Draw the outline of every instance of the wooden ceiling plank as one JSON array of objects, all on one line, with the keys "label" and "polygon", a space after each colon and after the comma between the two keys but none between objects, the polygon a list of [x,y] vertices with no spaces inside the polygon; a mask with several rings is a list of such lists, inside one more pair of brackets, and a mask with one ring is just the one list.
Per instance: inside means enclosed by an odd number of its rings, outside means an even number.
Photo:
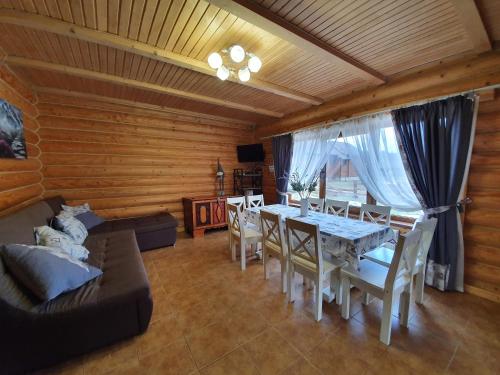
[{"label": "wooden ceiling plank", "polygon": [[233,102],[184,91],[150,83],[125,78],[103,73],[57,64],[11,56],[4,59],[8,65],[19,66],[41,70],[45,70],[62,73],[82,78],[93,79],[100,81],[116,83],[116,84],[127,85],[138,88],[176,96],[181,98],[199,101],[207,103],[249,112],[257,113],[268,116],[278,118],[282,117],[283,113],[276,112],[243,104]]},{"label": "wooden ceiling plank", "polygon": [[82,5],[81,0],[76,0],[78,1],[72,1],[70,5],[71,6],[71,10],[72,16],[73,14],[74,23],[80,26],[86,26],[84,14]]},{"label": "wooden ceiling plank", "polygon": [[[129,40],[113,34],[101,32],[36,15],[32,15],[4,9],[0,11],[0,22],[4,23],[17,25],[79,39],[93,43],[98,43],[105,46],[122,50],[171,64],[211,76],[215,76],[215,72],[204,62],[142,43]],[[323,103],[321,99],[275,84],[254,78],[247,82],[243,83],[236,78],[231,78],[230,81],[295,100],[316,105]],[[120,23],[124,20],[120,19]]]},{"label": "wooden ceiling plank", "polygon": [[314,37],[302,29],[292,24],[263,7],[249,0],[238,0],[234,1],[226,0],[207,0],[211,3],[232,13],[250,23],[317,56],[331,63],[340,65],[354,74],[358,75],[375,84],[385,83],[385,76],[362,64],[326,43]]},{"label": "wooden ceiling plank", "polygon": [[473,46],[473,49],[478,53],[488,51],[492,49],[492,45],[476,4],[474,0],[450,0],[453,4],[466,29]]},{"label": "wooden ceiling plank", "polygon": [[158,4],[158,0],[149,0],[146,4],[141,22],[140,30],[138,40],[141,42],[146,43],[149,37],[150,32],[152,27],[154,18],[157,10]]},{"label": "wooden ceiling plank", "polygon": [[171,4],[171,0],[160,0],[156,13],[152,22],[151,29],[147,40],[147,44],[156,45],[159,36],[169,11]]},{"label": "wooden ceiling plank", "polygon": [[123,0],[121,3],[119,20],[118,33],[120,37],[126,38],[128,37],[130,24],[130,20],[132,9],[132,0]]},{"label": "wooden ceiling plank", "polygon": [[132,39],[136,41],[138,40],[139,33],[146,0],[134,0],[132,10],[130,21],[128,38]]},{"label": "wooden ceiling plank", "polygon": [[107,25],[107,31],[113,34],[118,34],[119,32],[120,2],[119,0],[108,0]]}]

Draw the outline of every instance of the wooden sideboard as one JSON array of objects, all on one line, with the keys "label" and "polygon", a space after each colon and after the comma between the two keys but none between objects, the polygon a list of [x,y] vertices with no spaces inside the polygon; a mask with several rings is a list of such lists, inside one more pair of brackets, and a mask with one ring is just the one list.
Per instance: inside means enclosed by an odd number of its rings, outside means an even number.
[{"label": "wooden sideboard", "polygon": [[226,200],[227,196],[202,196],[198,197],[189,197],[183,198],[185,232],[192,234],[194,238],[203,236],[206,229],[220,228],[227,226],[226,217]]}]

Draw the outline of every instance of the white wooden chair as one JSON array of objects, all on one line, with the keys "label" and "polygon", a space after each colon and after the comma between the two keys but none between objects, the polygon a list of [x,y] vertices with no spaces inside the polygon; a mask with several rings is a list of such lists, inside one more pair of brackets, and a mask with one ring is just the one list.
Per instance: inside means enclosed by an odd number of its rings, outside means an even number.
[{"label": "white wooden chair", "polygon": [[[246,201],[244,196],[241,196],[237,197],[229,197],[226,199],[227,205],[232,204],[236,206],[237,206],[241,213],[243,213],[246,207]],[[229,231],[229,247],[232,252],[233,247],[232,242],[232,240],[231,231]],[[229,218],[228,216],[226,221],[229,225]],[[228,214],[228,210],[226,210],[227,212],[227,216]]]},{"label": "white wooden chair", "polygon": [[346,262],[334,259],[330,260],[323,259],[318,225],[306,223],[290,218],[286,218],[286,226],[288,249],[289,265],[287,290],[289,302],[295,301],[293,283],[295,272],[299,273],[305,278],[313,281],[315,288],[315,320],[320,321],[322,317],[323,281],[326,277],[329,277],[329,295],[333,287],[335,290],[338,302],[341,294],[339,278],[341,268]]},{"label": "white wooden chair", "polygon": [[383,224],[388,226],[390,225],[391,211],[391,206],[385,206],[366,204],[362,204],[360,211],[360,220],[363,221],[365,216],[365,214],[372,223]]},{"label": "white wooden chair", "polygon": [[247,245],[255,245],[255,249],[257,248],[257,244],[262,241],[262,234],[254,229],[245,225],[243,215],[236,205],[229,204],[227,205],[228,219],[228,223],[230,235],[231,253],[232,260],[236,262],[236,246],[239,245],[241,261],[241,269],[243,272],[246,268],[246,251]]},{"label": "white wooden chair", "polygon": [[421,236],[421,231],[415,230],[403,235],[399,236],[393,258],[389,268],[366,259],[361,260],[359,266],[359,270],[349,266],[341,269],[341,275],[343,295],[342,302],[342,317],[349,320],[350,312],[350,289],[352,284],[362,291],[383,300],[383,306],[382,319],[380,333],[380,341],[387,345],[390,345],[391,327],[391,317],[392,307],[395,297],[399,295],[400,299],[399,311],[400,317],[400,324],[407,327],[408,325],[410,298],[410,293],[412,286],[412,271],[415,265],[418,252],[419,243]]},{"label": "white wooden chair", "polygon": [[269,265],[268,265],[270,258],[274,256],[280,261],[281,269],[281,288],[283,293],[286,293],[287,287],[287,279],[288,265],[287,250],[282,220],[281,215],[272,213],[261,209],[260,214],[263,240],[262,243],[262,250],[264,269],[264,275],[266,280],[269,279]]},{"label": "white wooden chair", "polygon": [[324,199],[320,198],[309,198],[309,207],[308,205],[309,210],[320,212],[323,212],[324,210]]},{"label": "white wooden chair", "polygon": [[244,196],[241,196],[237,197],[228,197],[227,200],[227,204],[232,204],[237,206],[241,213],[242,212],[243,212],[246,207],[246,201]]},{"label": "white wooden chair", "polygon": [[[424,296],[425,276],[427,256],[434,234],[437,223],[437,218],[432,218],[421,222],[415,223],[414,229],[420,230],[422,234],[420,241],[416,264],[412,273],[414,277],[416,274],[416,291],[415,302],[419,304],[423,303]],[[371,261],[375,262],[384,266],[389,267],[392,261],[394,254],[394,249],[389,245],[385,245],[363,254],[363,257]]]},{"label": "white wooden chair", "polygon": [[246,207],[249,208],[256,207],[260,207],[264,206],[264,197],[261,193],[260,195],[252,195],[246,196]]},{"label": "white wooden chair", "polygon": [[349,207],[349,202],[347,201],[341,201],[330,199],[326,199],[325,202],[324,208],[324,212],[328,214],[332,214],[336,216],[343,216],[347,218],[348,217]]}]

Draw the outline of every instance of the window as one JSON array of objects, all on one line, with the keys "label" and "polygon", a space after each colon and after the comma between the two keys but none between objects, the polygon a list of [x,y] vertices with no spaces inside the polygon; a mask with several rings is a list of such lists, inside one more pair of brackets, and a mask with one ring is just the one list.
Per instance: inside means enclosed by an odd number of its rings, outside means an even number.
[{"label": "window", "polygon": [[339,137],[334,150],[330,155],[326,165],[326,185],[325,194],[326,198],[345,201],[349,201],[350,205],[359,206],[363,203],[367,203],[367,190],[361,181],[348,155],[348,150],[349,144],[344,142],[344,138]]}]

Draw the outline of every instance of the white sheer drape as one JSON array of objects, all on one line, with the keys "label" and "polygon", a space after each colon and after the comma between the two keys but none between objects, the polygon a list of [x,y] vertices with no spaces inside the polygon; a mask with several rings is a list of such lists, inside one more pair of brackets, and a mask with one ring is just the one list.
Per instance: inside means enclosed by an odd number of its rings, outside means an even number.
[{"label": "white sheer drape", "polygon": [[339,135],[340,129],[338,126],[330,126],[298,132],[293,135],[293,152],[290,173],[298,173],[300,177],[301,182],[309,184],[318,177],[322,169],[326,163]]},{"label": "white sheer drape", "polygon": [[343,148],[342,152],[347,152],[363,184],[378,203],[390,206],[398,210],[410,212],[421,210],[422,208],[411,186],[406,174],[401,157],[390,113],[383,113],[350,120],[340,125],[344,143],[350,146]]}]

